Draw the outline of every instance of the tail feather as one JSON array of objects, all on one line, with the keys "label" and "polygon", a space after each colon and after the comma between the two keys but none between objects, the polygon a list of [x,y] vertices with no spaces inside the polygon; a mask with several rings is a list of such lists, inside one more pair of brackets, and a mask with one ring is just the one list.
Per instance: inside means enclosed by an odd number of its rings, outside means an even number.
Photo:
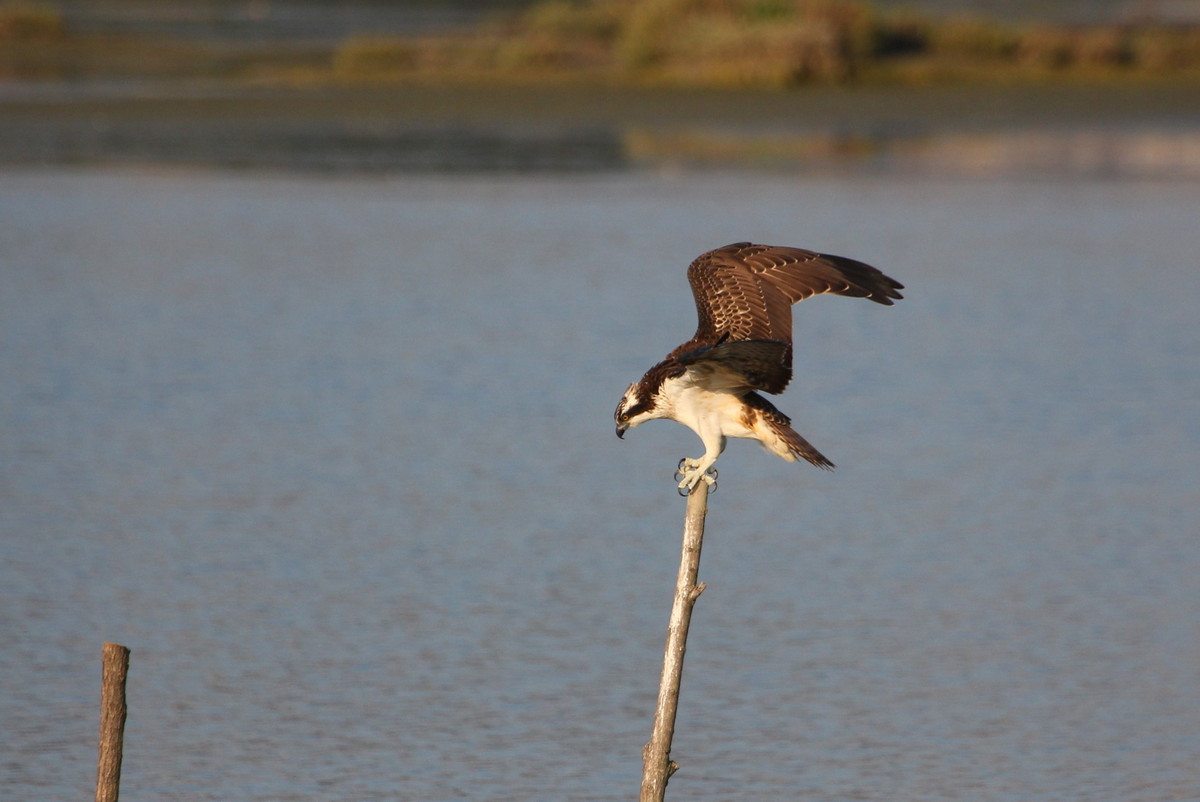
[{"label": "tail feather", "polygon": [[[834,464],[792,428],[790,418],[779,410],[765,398],[754,392],[743,395],[743,400],[758,418],[783,445],[790,454],[791,459],[803,459],[817,467],[830,471],[834,469]],[[787,460],[788,456],[763,441],[764,446]]]},{"label": "tail feather", "polygon": [[790,426],[785,424],[780,432],[781,436],[794,456],[804,459],[815,466],[831,472],[836,466]]}]

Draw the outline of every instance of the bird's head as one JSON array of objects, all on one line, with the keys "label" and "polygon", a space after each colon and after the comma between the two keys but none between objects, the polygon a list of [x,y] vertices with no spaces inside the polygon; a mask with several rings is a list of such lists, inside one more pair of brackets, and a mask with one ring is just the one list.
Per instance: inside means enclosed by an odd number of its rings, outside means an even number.
[{"label": "bird's head", "polygon": [[634,383],[629,386],[616,408],[614,415],[617,436],[621,439],[628,429],[633,428],[646,421],[658,418],[663,416],[658,409],[653,395],[645,391],[644,385],[640,383]]}]

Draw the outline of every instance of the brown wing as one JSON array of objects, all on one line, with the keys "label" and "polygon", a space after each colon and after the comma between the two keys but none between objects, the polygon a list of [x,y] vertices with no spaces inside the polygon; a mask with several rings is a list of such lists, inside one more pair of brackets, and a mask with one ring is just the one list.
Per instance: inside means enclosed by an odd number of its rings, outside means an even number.
[{"label": "brown wing", "polygon": [[693,343],[702,344],[753,339],[769,339],[791,344],[791,304],[815,295],[828,293],[865,298],[888,306],[902,297],[898,292],[903,286],[873,267],[854,260],[790,247],[757,245],[744,242],[729,245],[703,254],[689,266],[688,275],[696,303],[699,322]]},{"label": "brown wing", "polygon": [[710,346],[704,346],[679,354],[678,362],[687,367],[695,366],[705,378],[705,383],[712,389],[722,388],[737,392],[753,390],[763,390],[773,393],[781,393],[791,379],[791,345],[775,340],[743,340],[723,342]]}]

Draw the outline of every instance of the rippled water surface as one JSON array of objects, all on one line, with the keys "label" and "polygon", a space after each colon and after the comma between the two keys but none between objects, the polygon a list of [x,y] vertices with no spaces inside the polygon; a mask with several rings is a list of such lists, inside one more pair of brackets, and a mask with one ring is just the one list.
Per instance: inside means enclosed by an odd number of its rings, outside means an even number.
[{"label": "rippled water surface", "polygon": [[670,795],[695,800],[1159,800],[1200,798],[1200,232],[1200,184],[1046,180],[812,179],[733,174],[350,179],[174,172],[9,171],[0,177],[0,618],[0,792],[13,800],[88,798],[94,781],[101,643],[115,640],[132,648],[122,800],[616,800],[635,796],[653,706],[684,510],[669,478],[677,459],[700,445],[686,428],[660,422],[615,439],[610,414],[626,384],[690,333],[695,320],[683,268],[701,250],[742,239],[806,246],[873,262],[908,285],[907,299],[891,309],[841,297],[809,300],[796,309],[797,379],[778,403],[840,469],[829,475],[732,442],[711,505],[701,578],[710,583],[693,619]]}]

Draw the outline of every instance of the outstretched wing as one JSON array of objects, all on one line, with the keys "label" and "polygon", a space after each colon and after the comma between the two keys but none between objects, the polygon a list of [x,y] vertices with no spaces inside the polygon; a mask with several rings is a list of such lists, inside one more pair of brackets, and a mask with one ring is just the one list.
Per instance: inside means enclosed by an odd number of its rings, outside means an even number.
[{"label": "outstretched wing", "polygon": [[781,393],[791,378],[791,345],[775,340],[741,340],[722,342],[709,346],[704,346],[679,354],[678,362],[687,367],[693,367],[703,378],[703,384],[712,390],[723,389],[741,393],[753,390],[763,390],[773,393]]},{"label": "outstretched wing", "polygon": [[791,304],[815,295],[828,293],[865,298],[888,306],[902,297],[898,292],[903,286],[873,267],[851,259],[788,247],[758,245],[742,241],[702,254],[689,266],[688,277],[695,299],[699,321],[692,346],[728,341],[767,339],[791,344]]}]

